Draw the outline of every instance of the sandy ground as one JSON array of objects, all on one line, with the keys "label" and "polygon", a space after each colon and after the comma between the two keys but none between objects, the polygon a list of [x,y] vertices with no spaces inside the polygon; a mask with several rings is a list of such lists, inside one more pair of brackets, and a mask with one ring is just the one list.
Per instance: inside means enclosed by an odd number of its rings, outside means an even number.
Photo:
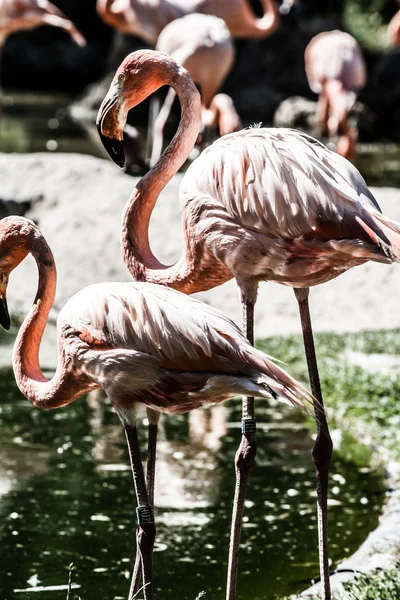
[{"label": "sandy ground", "polygon": [[[15,200],[34,200],[27,215],[39,224],[54,253],[58,270],[58,287],[53,317],[70,296],[83,287],[93,282],[126,280],[130,278],[120,255],[119,234],[122,211],[136,180],[125,175],[112,162],[88,156],[60,154],[0,155],[0,197]],[[400,327],[399,295],[400,287],[399,267],[370,263],[347,272],[335,280],[313,289],[311,293],[311,308],[315,330],[343,332],[370,329]],[[286,334],[300,331],[297,305],[292,290],[280,284],[261,284],[256,312],[256,337],[265,337],[272,334]],[[154,254],[166,264],[172,263],[180,255],[182,236],[180,225],[178,187],[182,176],[178,175],[165,189],[154,211],[151,226],[151,242]],[[33,299],[37,282],[37,276],[33,261],[30,257],[13,273],[9,287],[8,299],[10,311],[25,313]],[[204,301],[222,310],[238,323],[240,318],[240,308],[235,284],[232,280],[223,286],[198,295]],[[400,190],[380,188],[373,190],[382,209],[386,214],[400,221]]]}]

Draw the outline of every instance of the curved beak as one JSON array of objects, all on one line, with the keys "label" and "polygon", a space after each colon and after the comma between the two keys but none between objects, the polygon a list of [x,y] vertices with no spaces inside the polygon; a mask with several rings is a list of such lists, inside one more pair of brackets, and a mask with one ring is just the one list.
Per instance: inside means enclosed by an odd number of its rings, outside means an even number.
[{"label": "curved beak", "polygon": [[123,127],[121,123],[123,115],[123,103],[121,86],[117,83],[113,82],[110,87],[108,92],[101,105],[98,114],[96,123],[100,138],[108,154],[115,163],[122,168],[125,164],[125,159],[123,145]]},{"label": "curved beak", "polygon": [[10,318],[8,310],[6,298],[4,297],[5,298],[0,298],[0,324],[5,330],[9,330],[11,325]]}]

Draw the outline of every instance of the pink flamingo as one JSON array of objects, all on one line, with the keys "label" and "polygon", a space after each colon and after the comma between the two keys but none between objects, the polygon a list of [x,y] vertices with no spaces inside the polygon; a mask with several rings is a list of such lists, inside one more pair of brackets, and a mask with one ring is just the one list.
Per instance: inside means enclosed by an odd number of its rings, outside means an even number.
[{"label": "pink flamingo", "polygon": [[[181,120],[176,134],[156,165],[136,184],[124,212],[122,231],[122,249],[125,261],[135,279],[167,285],[189,294],[212,288],[234,277],[238,283],[243,311],[243,329],[249,340],[253,342],[253,316],[259,282],[268,280],[293,287],[298,301],[312,391],[317,400],[314,406],[317,424],[317,438],[312,452],[317,474],[318,508],[321,572],[326,599],[330,597],[327,545],[327,487],[332,445],[324,413],[308,303],[309,287],[330,280],[350,268],[370,260],[389,264],[400,259],[400,225],[384,216],[360,174],[353,165],[312,138],[294,130],[252,128],[220,138],[194,161],[185,174],[180,187],[184,248],[181,258],[173,266],[165,266],[153,255],[149,243],[148,228],[151,215],[161,191],[184,163],[196,140],[201,122],[201,104],[199,95],[187,72],[171,58],[152,50],[142,50],[129,55],[120,66],[99,111],[97,125],[102,140],[112,159],[121,167],[124,162],[122,131],[128,111],[165,84],[174,87],[181,104]],[[237,563],[241,523],[248,473],[255,455],[254,408],[251,399],[244,403],[244,434],[236,459],[238,481],[234,507],[233,532],[229,563],[228,600],[235,598]],[[252,431],[245,432],[247,423]]]},{"label": "pink flamingo", "polygon": [[65,30],[78,45],[82,46],[86,45],[85,39],[72,22],[55,6],[47,0],[0,0],[0,44],[3,45],[7,37],[11,34],[21,30],[32,29],[42,25],[51,25]]},{"label": "pink flamingo", "polygon": [[356,100],[358,91],[366,84],[366,70],[364,60],[358,43],[352,36],[342,31],[336,30],[321,33],[314,37],[308,45],[305,52],[305,62],[307,78],[312,91],[319,94],[318,107],[318,117],[322,131],[328,131],[330,138],[339,135],[336,151],[349,160],[354,160],[356,153],[356,147],[358,136],[358,129],[348,123],[348,115]]},{"label": "pink flamingo", "polygon": [[18,333],[13,352],[13,366],[18,387],[28,400],[41,410],[65,406],[89,391],[101,388],[106,392],[125,429],[137,498],[139,523],[138,543],[142,559],[145,599],[152,598],[151,552],[155,533],[154,516],[148,498],[136,430],[138,408],[142,404],[153,412],[174,414],[190,411],[211,402],[223,402],[238,394],[254,394],[261,397],[275,397],[300,407],[311,400],[311,394],[260,351],[255,350],[232,322],[217,311],[199,301],[165,287],[147,283],[106,283],[92,285],[75,294],[60,311],[57,322],[58,340],[58,366],[52,379],[47,381],[39,365],[39,348],[56,290],[56,268],[52,252],[37,226],[26,218],[14,216],[0,220],[0,324],[7,329],[11,326],[6,297],[9,275],[30,252],[38,266],[38,288],[33,304]]},{"label": "pink flamingo", "polygon": [[[239,116],[230,97],[224,94],[217,94],[233,64],[235,52],[232,38],[224,21],[218,17],[194,13],[172,21],[162,31],[157,41],[156,49],[171,56],[180,64],[186,68],[194,82],[200,86],[202,102],[203,126],[212,127],[218,124],[221,136],[239,130],[242,126]],[[154,165],[161,155],[163,143],[163,131],[177,93],[171,87],[168,92],[163,105],[153,124],[149,128],[150,135],[153,139],[153,145],[150,162],[150,166]],[[150,112],[153,117],[157,109],[153,105]]]},{"label": "pink flamingo", "polygon": [[199,13],[215,15],[221,18],[226,22],[233,37],[265,37],[273,33],[279,27],[279,12],[274,0],[261,0],[264,11],[263,18],[256,18],[247,0],[97,0],[97,10],[99,15],[107,24],[121,32],[139,36],[152,46],[156,44],[158,37],[167,24],[176,19],[192,13]]}]

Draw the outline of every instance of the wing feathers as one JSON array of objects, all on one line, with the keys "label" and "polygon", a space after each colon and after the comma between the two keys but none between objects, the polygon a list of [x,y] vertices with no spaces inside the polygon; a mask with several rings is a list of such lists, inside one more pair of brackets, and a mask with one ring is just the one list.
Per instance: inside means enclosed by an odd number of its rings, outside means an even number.
[{"label": "wing feathers", "polygon": [[[197,382],[201,373],[206,374],[207,381],[219,376],[226,376],[231,384],[222,394],[229,397],[236,393],[239,385],[244,393],[252,393],[256,385],[260,396],[275,395],[296,405],[302,405],[310,401],[310,393],[265,355],[252,347],[232,321],[211,307],[195,299],[165,287],[147,283],[109,283],[90,286],[73,297],[59,314],[58,324],[61,331],[75,331],[79,338],[79,344],[75,349],[75,356],[82,370],[97,381],[103,387],[112,383],[131,382],[132,390],[139,386],[150,387],[162,378],[164,372],[191,375]],[[104,342],[104,349],[92,349],[90,343],[90,336]],[[213,401],[213,397],[207,397],[208,402]]]}]

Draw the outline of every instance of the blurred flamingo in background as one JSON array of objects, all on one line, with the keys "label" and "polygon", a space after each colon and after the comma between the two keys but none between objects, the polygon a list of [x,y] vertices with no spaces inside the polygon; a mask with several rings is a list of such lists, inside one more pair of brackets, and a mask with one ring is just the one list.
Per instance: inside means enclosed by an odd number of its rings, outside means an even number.
[{"label": "blurred flamingo in background", "polygon": [[[193,162],[182,179],[180,187],[184,248],[181,258],[173,266],[165,266],[153,255],[149,241],[149,222],[159,194],[185,161],[196,140],[201,125],[201,104],[199,94],[188,73],[171,58],[156,51],[142,50],[129,55],[120,66],[99,111],[97,125],[103,143],[113,160],[121,167],[124,163],[122,132],[128,111],[164,85],[174,87],[181,104],[181,118],[177,133],[156,164],[135,186],[124,212],[122,232],[122,248],[125,261],[135,279],[169,286],[189,294],[212,288],[235,277],[239,287],[243,311],[243,329],[249,340],[253,341],[253,317],[259,281],[273,281],[293,287],[298,301],[312,391],[317,400],[314,405],[317,424],[317,438],[312,452],[317,474],[318,506],[321,574],[326,598],[330,598],[329,567],[327,551],[327,487],[332,444],[324,412],[308,303],[309,287],[333,279],[346,270],[370,260],[387,263],[400,261],[400,225],[384,216],[360,174],[353,165],[312,138],[294,130],[251,128],[220,138]],[[254,409],[251,397],[244,405],[245,431],[236,460],[238,480],[229,567],[228,600],[235,598],[238,549],[247,479],[255,454],[254,431],[246,432],[247,419],[254,425]]]},{"label": "blurred flamingo in background", "polygon": [[[230,97],[225,94],[216,95],[233,65],[235,52],[232,38],[224,21],[218,17],[194,13],[175,20],[168,24],[161,33],[157,41],[156,49],[173,57],[177,62],[186,68],[194,82],[199,85],[202,102],[202,119],[204,127],[213,127],[218,126],[221,135],[239,130],[242,126],[239,116]],[[172,86],[168,92],[162,107],[158,113],[158,99],[153,97],[150,113],[151,121],[148,134],[153,143],[150,162],[150,166],[154,165],[161,155],[163,143],[163,131],[171,110],[176,94]]]},{"label": "blurred flamingo in background", "polygon": [[264,10],[263,17],[257,18],[254,14],[248,0],[97,0],[97,11],[101,18],[110,26],[123,33],[139,36],[154,47],[161,32],[171,21],[192,13],[199,13],[215,15],[221,18],[226,22],[233,37],[266,37],[274,32],[279,25],[279,12],[274,0],[260,0]]},{"label": "blurred flamingo in background", "polygon": [[65,30],[78,45],[83,46],[86,44],[85,39],[72,22],[55,6],[47,0],[0,0],[0,44],[3,45],[7,37],[11,34],[21,30],[32,29],[42,25],[50,25]]},{"label": "blurred flamingo in background", "polygon": [[186,295],[162,286],[145,283],[103,283],[86,287],[71,298],[60,311],[57,321],[58,345],[58,364],[53,378],[49,380],[43,375],[39,362],[39,349],[56,290],[56,269],[53,254],[39,228],[27,218],[14,216],[0,220],[0,324],[7,329],[11,326],[6,297],[9,275],[30,252],[38,267],[38,288],[33,304],[18,333],[13,352],[13,368],[18,387],[28,400],[41,410],[63,407],[90,391],[102,388],[107,394],[125,429],[137,498],[139,523],[138,542],[141,557],[145,600],[153,599],[152,555],[155,533],[153,509],[149,503],[137,435],[137,414],[141,404],[154,411],[174,414],[188,412],[211,402],[223,402],[238,394],[254,394],[261,397],[274,397],[298,407],[305,407],[312,397],[309,392],[261,352],[253,348],[234,323],[212,308]]},{"label": "blurred flamingo in background", "polygon": [[366,83],[366,66],[360,48],[356,40],[351,35],[338,30],[321,33],[314,37],[308,45],[305,52],[305,64],[308,81],[312,91],[319,94],[317,111],[322,132],[327,131],[330,137],[338,135],[337,152],[349,160],[355,160],[358,135],[357,127],[349,123],[348,116],[356,101],[357,93]]},{"label": "blurred flamingo in background", "polygon": [[86,45],[86,40],[71,21],[55,6],[47,0],[0,0],[0,63],[1,59],[2,48],[8,36],[18,31],[36,28],[42,25],[49,25],[63,29],[70,35],[74,42],[81,46]]}]

